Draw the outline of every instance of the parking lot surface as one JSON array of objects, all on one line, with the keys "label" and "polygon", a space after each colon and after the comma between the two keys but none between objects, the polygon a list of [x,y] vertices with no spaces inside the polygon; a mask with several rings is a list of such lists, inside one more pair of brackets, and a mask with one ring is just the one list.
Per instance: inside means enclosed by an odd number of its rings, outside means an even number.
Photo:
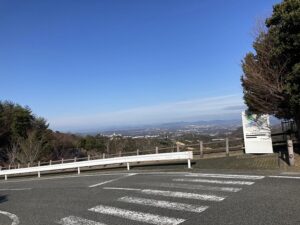
[{"label": "parking lot surface", "polygon": [[49,224],[74,225],[115,225],[126,224],[130,225],[143,224],[172,225],[183,224],[204,224],[208,225],[227,224],[239,225],[244,224],[300,224],[300,216],[299,212],[300,202],[299,188],[300,184],[300,175],[290,176],[279,174],[275,176],[260,174],[241,174],[237,171],[229,174],[218,171],[212,171],[208,173],[172,172],[100,173],[76,176],[48,177],[37,179],[0,181],[0,225],[45,225]]}]

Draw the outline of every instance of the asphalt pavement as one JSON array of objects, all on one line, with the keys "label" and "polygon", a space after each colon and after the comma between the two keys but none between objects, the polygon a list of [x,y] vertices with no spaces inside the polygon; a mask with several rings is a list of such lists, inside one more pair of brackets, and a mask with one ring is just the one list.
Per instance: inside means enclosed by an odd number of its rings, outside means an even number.
[{"label": "asphalt pavement", "polygon": [[46,225],[50,224],[75,225],[129,225],[146,224],[169,225],[186,224],[225,225],[258,225],[291,224],[296,225],[300,224],[300,174],[283,174],[279,172],[271,175],[265,172],[255,173],[243,173],[231,170],[229,174],[219,170],[214,171],[183,172],[161,172],[157,171],[151,172],[131,171],[127,173],[121,173],[117,172],[86,174],[75,176],[46,177],[30,179],[0,181],[0,225]]}]

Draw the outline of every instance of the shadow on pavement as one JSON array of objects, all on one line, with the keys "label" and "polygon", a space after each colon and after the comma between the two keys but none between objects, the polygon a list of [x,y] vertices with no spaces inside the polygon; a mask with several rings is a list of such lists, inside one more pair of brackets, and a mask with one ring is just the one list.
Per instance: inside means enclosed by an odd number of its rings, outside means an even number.
[{"label": "shadow on pavement", "polygon": [[0,195],[0,203],[2,203],[8,201],[7,196],[5,195]]}]

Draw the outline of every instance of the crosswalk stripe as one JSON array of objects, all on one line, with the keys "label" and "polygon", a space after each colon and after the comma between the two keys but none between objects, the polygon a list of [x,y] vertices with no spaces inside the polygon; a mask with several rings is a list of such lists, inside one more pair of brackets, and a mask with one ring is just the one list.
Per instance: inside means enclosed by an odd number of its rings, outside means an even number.
[{"label": "crosswalk stripe", "polygon": [[223,184],[240,185],[250,185],[254,184],[254,182],[246,181],[234,181],[230,180],[232,181],[225,180],[227,181],[219,180],[202,179],[173,179],[173,181],[182,182],[189,182],[202,183],[206,183]]},{"label": "crosswalk stripe", "polygon": [[166,201],[159,200],[153,199],[140,198],[136,197],[132,197],[124,196],[126,197],[119,198],[118,201],[129,203],[132,203],[142,205],[157,207],[161,208],[165,208],[175,210],[186,211],[200,213],[208,209],[208,206],[200,206],[182,203]]},{"label": "crosswalk stripe", "polygon": [[208,201],[218,201],[216,202],[222,201],[226,198],[224,197],[213,195],[201,194],[182,192],[176,192],[159,190],[147,189],[135,189],[129,188],[109,187],[104,187],[103,189],[117,190],[121,190],[138,191],[145,194],[152,195],[157,195],[162,196],[179,198],[194,199]]},{"label": "crosswalk stripe", "polygon": [[[243,189],[239,188],[233,187],[226,187],[208,186],[197,184],[198,185],[191,184],[179,183],[173,184],[175,183],[156,183],[158,184],[152,183],[151,186],[170,188],[176,188],[193,190],[197,190],[214,191],[231,192],[238,192]],[[149,184],[147,183],[145,184],[149,186]]]},{"label": "crosswalk stripe", "polygon": [[103,214],[116,216],[119,217],[128,219],[136,221],[159,225],[176,225],[181,223],[185,221],[185,219],[174,218],[170,217],[155,215],[156,214],[145,213],[134,211],[118,208],[101,205],[99,205],[95,207],[88,210],[91,211]]},{"label": "crosswalk stripe", "polygon": [[140,192],[147,194],[159,195],[161,196],[172,197],[181,198],[194,199],[208,201],[218,201],[216,202],[222,201],[226,198],[214,195],[200,194],[193,193],[179,192],[167,191],[159,190],[145,189],[144,189]]},{"label": "crosswalk stripe", "polygon": [[105,224],[90,220],[85,219],[78,217],[74,216],[70,216],[68,217],[62,218],[58,223],[58,224],[65,225],[105,225]]},{"label": "crosswalk stripe", "polygon": [[226,174],[213,174],[195,173],[190,173],[192,174],[187,174],[184,176],[193,177],[202,177],[217,178],[234,179],[238,179],[253,180],[257,180],[262,179],[265,177],[263,176],[248,175],[244,175]]},{"label": "crosswalk stripe", "polygon": [[271,178],[277,178],[290,179],[300,179],[300,177],[298,176],[268,176]]}]

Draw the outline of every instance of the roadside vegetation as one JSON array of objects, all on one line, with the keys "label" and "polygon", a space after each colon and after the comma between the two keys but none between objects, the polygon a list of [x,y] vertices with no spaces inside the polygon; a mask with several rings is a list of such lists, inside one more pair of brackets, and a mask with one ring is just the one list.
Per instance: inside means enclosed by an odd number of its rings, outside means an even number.
[{"label": "roadside vegetation", "polygon": [[254,52],[248,52],[242,62],[243,75],[241,79],[244,90],[244,98],[250,112],[261,114],[270,114],[282,119],[292,119],[296,124],[298,128],[298,137],[300,137],[299,127],[300,127],[300,0],[285,0],[274,6],[272,15],[268,18],[258,28],[256,37],[253,43]]},{"label": "roadside vegetation", "polygon": [[[212,137],[208,135],[204,135],[191,133],[178,136],[170,133],[165,133],[155,137],[142,137],[136,138],[128,136],[114,135],[109,136],[100,134],[92,135],[83,135],[54,131],[50,129],[47,120],[34,114],[29,107],[24,107],[15,103],[7,101],[0,101],[0,166],[5,167],[9,165],[14,166],[18,164],[35,164],[39,161],[46,162],[64,159],[81,158],[87,157],[102,156],[104,153],[106,157],[116,155],[136,154],[138,149],[141,153],[149,151],[154,152],[157,146],[163,153],[163,149],[167,148],[167,151],[176,150],[178,142],[183,149],[186,145],[196,145],[198,152],[199,140],[203,141],[204,143],[209,142],[214,138],[224,138],[227,134],[221,134],[218,136]],[[230,134],[230,138],[236,139],[239,145],[242,144],[242,130],[240,128]],[[216,147],[224,146],[224,143],[217,143],[213,145]]]}]

